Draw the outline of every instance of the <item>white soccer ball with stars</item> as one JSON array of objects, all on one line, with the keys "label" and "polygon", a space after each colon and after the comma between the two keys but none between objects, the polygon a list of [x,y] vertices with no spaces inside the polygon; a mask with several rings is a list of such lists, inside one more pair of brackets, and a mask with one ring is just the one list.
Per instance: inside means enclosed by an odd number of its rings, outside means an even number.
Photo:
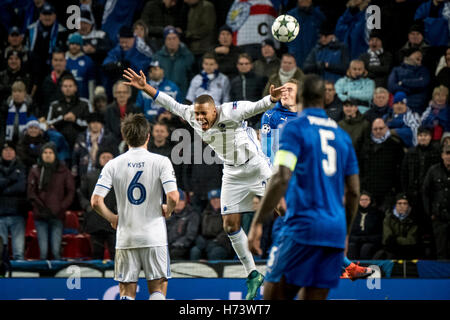
[{"label": "white soccer ball with stars", "polygon": [[297,20],[293,16],[287,15],[279,15],[274,21],[272,25],[272,31],[273,37],[277,40],[281,42],[290,42],[294,40],[297,36],[300,30],[300,26]]}]

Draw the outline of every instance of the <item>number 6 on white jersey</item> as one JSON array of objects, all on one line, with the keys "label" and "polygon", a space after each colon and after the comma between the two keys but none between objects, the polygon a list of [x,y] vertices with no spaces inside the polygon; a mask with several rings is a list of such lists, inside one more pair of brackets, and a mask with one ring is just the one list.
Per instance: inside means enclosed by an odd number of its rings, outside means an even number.
[{"label": "number 6 on white jersey", "polygon": [[321,148],[323,153],[327,155],[327,159],[322,159],[322,165],[324,173],[328,176],[333,176],[336,171],[336,157],[337,159],[336,150],[332,146],[328,144],[328,141],[335,139],[335,135],[333,131],[321,129],[319,131],[321,142]]}]

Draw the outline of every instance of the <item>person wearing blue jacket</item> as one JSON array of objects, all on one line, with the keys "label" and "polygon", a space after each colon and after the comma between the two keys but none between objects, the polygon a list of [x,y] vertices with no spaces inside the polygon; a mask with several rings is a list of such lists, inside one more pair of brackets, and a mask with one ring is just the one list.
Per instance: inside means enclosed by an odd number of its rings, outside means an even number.
[{"label": "person wearing blue jacket", "polygon": [[[148,75],[148,83],[154,87],[158,90],[167,94],[182,104],[181,98],[181,94],[180,90],[176,84],[172,81],[165,78],[164,73],[164,69],[160,67],[160,64],[158,60],[153,60],[150,64]],[[148,121],[152,122],[156,122],[156,118],[159,110],[161,106],[155,102],[153,98],[148,95],[143,91],[139,91],[136,102],[136,106],[140,107]]]},{"label": "person wearing blue jacket", "polygon": [[287,14],[296,18],[300,26],[299,34],[297,35],[296,39],[291,42],[287,43],[288,48],[288,52],[294,56],[299,67],[303,67],[304,62],[312,48],[315,46],[319,37],[319,29],[322,23],[325,21],[326,17],[318,7],[312,5],[312,0],[299,0],[297,7],[287,12]]},{"label": "person wearing blue jacket", "polygon": [[121,79],[123,70],[129,67],[135,70],[147,70],[152,59],[152,51],[141,38],[135,37],[131,28],[126,26],[125,26],[120,29],[119,36],[119,43],[112,49],[108,53],[102,64],[103,69],[106,75],[106,79],[104,79],[104,86],[107,90],[108,97],[112,95],[112,84]]},{"label": "person wearing blue jacket", "polygon": [[444,46],[448,45],[449,39],[449,33],[448,20],[443,16],[443,12],[445,0],[430,0],[430,1],[423,3],[416,11],[414,18],[416,20],[422,20],[424,24],[425,30],[425,38],[428,43],[432,46]]},{"label": "person wearing blue jacket", "polygon": [[367,0],[350,0],[347,5],[348,7],[344,13],[338,20],[336,25],[335,34],[340,41],[345,43],[349,47],[350,57],[351,60],[358,58],[363,53],[367,51],[369,35],[366,23],[366,11],[369,1]]},{"label": "person wearing blue jacket", "polygon": [[303,69],[305,73],[315,73],[321,76],[325,80],[334,83],[340,78],[344,76],[348,67],[349,61],[349,55],[347,46],[338,40],[334,34],[334,26],[328,23],[323,23],[320,29],[320,37],[318,43],[308,55],[304,63]]},{"label": "person wearing blue jacket", "polygon": [[411,48],[407,50],[403,63],[399,66],[394,68],[391,72],[388,79],[388,90],[394,94],[399,91],[402,91],[406,93],[408,101],[408,106],[415,112],[422,114],[426,107],[427,92],[430,81],[430,74],[426,67],[422,66],[422,54],[419,48]]},{"label": "person wearing blue jacket", "polygon": [[450,132],[450,120],[449,107],[447,102],[449,94],[449,89],[442,85],[441,85],[433,89],[432,99],[429,104],[428,108],[423,112],[421,119],[421,124],[425,127],[431,131],[433,140],[440,140],[444,132]]}]

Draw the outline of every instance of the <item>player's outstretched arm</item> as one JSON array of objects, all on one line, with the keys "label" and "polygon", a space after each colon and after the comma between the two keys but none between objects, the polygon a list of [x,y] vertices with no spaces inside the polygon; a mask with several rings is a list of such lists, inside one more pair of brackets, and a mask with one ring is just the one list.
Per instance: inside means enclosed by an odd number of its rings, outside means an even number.
[{"label": "player's outstretched arm", "polygon": [[109,209],[105,204],[104,201],[104,197],[101,196],[96,194],[93,194],[91,198],[91,205],[93,209],[110,223],[113,229],[117,229],[118,220],[118,216],[111,211]]},{"label": "player's outstretched arm", "polygon": [[123,77],[129,81],[124,83],[126,85],[131,86],[144,91],[153,98],[154,98],[157,92],[157,90],[153,87],[147,83],[145,74],[140,69],[139,75],[133,70],[131,68],[127,68],[129,69],[124,70]]},{"label": "player's outstretched arm", "polygon": [[280,165],[278,171],[271,177],[264,196],[261,202],[260,207],[257,211],[253,219],[248,236],[249,249],[256,254],[261,255],[262,251],[260,247],[260,242],[264,223],[278,205],[280,201],[286,192],[292,173],[291,169],[283,165]]},{"label": "player's outstretched arm", "polygon": [[266,111],[271,108],[272,108],[274,104],[280,100],[283,93],[287,90],[285,86],[275,88],[275,86],[271,84],[270,89],[270,96],[266,96],[262,99],[256,102],[240,102],[245,104],[245,108],[238,110],[241,120],[247,119]]}]

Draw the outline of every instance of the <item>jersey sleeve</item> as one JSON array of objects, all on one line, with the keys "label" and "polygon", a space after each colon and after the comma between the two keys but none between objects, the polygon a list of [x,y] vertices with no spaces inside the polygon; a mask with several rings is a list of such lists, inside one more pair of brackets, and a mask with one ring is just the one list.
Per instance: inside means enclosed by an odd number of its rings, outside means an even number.
[{"label": "jersey sleeve", "polygon": [[233,110],[232,115],[235,121],[242,121],[256,115],[266,111],[273,107],[275,104],[271,102],[269,95],[256,102],[244,101],[232,102]]},{"label": "jersey sleeve", "polygon": [[274,162],[274,166],[282,165],[288,167],[293,172],[297,163],[298,156],[301,151],[300,137],[298,135],[298,130],[296,127],[295,122],[290,122],[282,129],[281,136],[279,145],[279,149],[276,154]]},{"label": "jersey sleeve", "polygon": [[176,181],[175,172],[171,162],[170,162],[169,158],[165,157],[162,163],[160,178],[164,191],[167,195],[168,192],[174,191],[178,189]]},{"label": "jersey sleeve", "polygon": [[173,113],[187,121],[189,121],[193,112],[193,110],[192,106],[181,104],[164,92],[158,91],[157,97],[153,99],[158,103],[158,104],[165,108],[169,111]]},{"label": "jersey sleeve", "polygon": [[98,180],[94,189],[93,194],[98,195],[104,198],[108,194],[112,187],[112,162],[110,161],[105,165],[100,174]]}]

